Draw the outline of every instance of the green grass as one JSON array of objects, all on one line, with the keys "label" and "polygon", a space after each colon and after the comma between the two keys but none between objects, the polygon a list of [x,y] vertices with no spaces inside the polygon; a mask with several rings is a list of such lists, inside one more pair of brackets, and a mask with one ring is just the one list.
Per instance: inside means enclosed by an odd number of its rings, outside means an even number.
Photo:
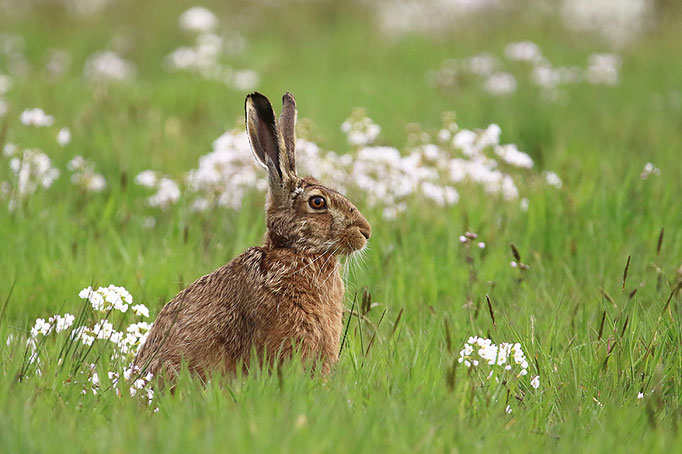
[{"label": "green grass", "polygon": [[[484,50],[500,56],[507,42],[534,39],[555,64],[585,64],[588,54],[608,48],[592,36],[569,34],[553,21],[534,21],[526,13],[465,24],[440,37],[382,38],[360,6],[328,4],[268,8],[245,2],[205,2],[248,39],[248,48],[233,64],[261,72],[260,91],[275,99],[287,89],[296,94],[300,117],[312,119],[322,146],[341,152],[349,150],[338,125],[359,105],[383,128],[381,143],[403,146],[406,123],[418,122],[431,131],[438,128],[443,111],[456,111],[462,128],[500,124],[503,139],[530,153],[540,167],[557,171],[564,181],[563,189],[521,186],[530,203],[528,212],[471,188],[460,188],[461,203],[446,209],[414,202],[399,221],[385,221],[359,197],[355,202],[374,226],[366,264],[349,275],[346,307],[351,307],[354,291],[366,288],[378,304],[362,323],[353,317],[343,355],[330,377],[313,377],[293,362],[277,373],[258,372],[229,381],[215,379],[205,387],[183,375],[173,396],[159,391],[153,407],[111,391],[82,395],[80,387],[66,384],[70,368],[55,363],[61,344],[46,342],[43,375],[16,379],[25,361],[23,343],[3,344],[9,333],[21,339],[37,317],[80,310],[79,290],[90,285],[122,285],[155,313],[184,285],[222,265],[245,248],[260,243],[263,231],[263,196],[251,195],[240,210],[194,215],[182,203],[164,214],[143,205],[147,191],[131,183],[135,174],[150,167],[178,177],[210,149],[210,142],[242,117],[244,93],[180,73],[165,73],[160,63],[164,55],[189,40],[178,31],[177,17],[189,4],[121,1],[105,14],[77,21],[55,5],[0,19],[0,29],[23,35],[32,72],[15,80],[7,96],[12,111],[0,123],[0,139],[43,149],[64,173],[49,190],[40,191],[13,213],[0,206],[0,304],[8,300],[0,326],[0,452],[191,452],[198,451],[349,452],[387,450],[394,452],[576,452],[666,452],[682,444],[682,324],[680,292],[669,297],[682,278],[681,109],[668,101],[682,77],[680,11],[670,6],[657,28],[620,52],[623,58],[622,81],[615,87],[568,86],[565,104],[545,103],[531,84],[521,80],[518,92],[507,98],[491,98],[474,84],[446,92],[430,87],[423,76],[447,58],[464,57]],[[514,412],[505,415],[505,388],[490,389],[455,362],[462,344],[471,334],[521,343],[542,386],[515,390],[509,397]],[[82,66],[89,53],[106,48],[115,35],[124,35],[132,44],[126,56],[137,64],[139,73],[135,82],[94,89],[81,78]],[[107,192],[92,195],[78,193],[70,183],[65,165],[77,153],[93,160],[110,183]],[[73,142],[62,151],[54,142],[53,133],[22,127],[17,118],[22,109],[40,106],[73,131]],[[73,63],[64,77],[52,82],[40,70],[47,48],[68,49]],[[474,281],[458,238],[465,230],[476,231],[487,244],[485,252],[474,251]],[[522,275],[510,266],[512,242],[530,268]],[[663,170],[661,176],[643,180],[638,176],[648,160]],[[0,158],[0,181],[10,177],[6,158]],[[145,216],[158,216],[154,230],[142,227]],[[484,295],[491,297],[495,320],[493,326]],[[656,247],[662,227],[666,229],[659,252]]]}]

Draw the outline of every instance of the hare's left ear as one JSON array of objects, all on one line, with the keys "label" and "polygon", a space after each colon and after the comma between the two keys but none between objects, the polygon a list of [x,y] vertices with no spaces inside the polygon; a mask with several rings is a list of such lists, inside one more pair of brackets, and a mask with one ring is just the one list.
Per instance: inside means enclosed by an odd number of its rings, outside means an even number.
[{"label": "hare's left ear", "polygon": [[279,119],[279,130],[283,138],[289,165],[288,171],[294,175],[296,175],[295,155],[295,147],[296,139],[295,130],[297,114],[295,99],[291,93],[286,92],[282,99],[283,107]]},{"label": "hare's left ear", "polygon": [[274,195],[282,190],[284,182],[292,177],[291,168],[285,146],[280,136],[272,106],[268,99],[262,94],[256,92],[246,96],[245,107],[246,126],[252,150],[257,161],[268,170],[270,188]]}]

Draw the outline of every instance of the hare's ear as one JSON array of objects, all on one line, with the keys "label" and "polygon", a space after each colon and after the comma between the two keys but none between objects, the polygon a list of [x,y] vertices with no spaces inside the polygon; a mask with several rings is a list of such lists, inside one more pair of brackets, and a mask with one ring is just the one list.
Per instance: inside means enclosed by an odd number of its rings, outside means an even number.
[{"label": "hare's ear", "polygon": [[289,171],[294,175],[296,175],[295,153],[295,147],[296,139],[295,130],[297,114],[295,99],[291,93],[286,92],[282,99],[283,106],[279,118],[279,130],[283,138],[288,159]]},{"label": "hare's ear", "polygon": [[246,126],[252,150],[257,161],[268,169],[271,189],[281,188],[284,180],[290,177],[288,158],[284,145],[281,140],[272,106],[268,99],[260,93],[255,92],[246,97],[245,108]]}]

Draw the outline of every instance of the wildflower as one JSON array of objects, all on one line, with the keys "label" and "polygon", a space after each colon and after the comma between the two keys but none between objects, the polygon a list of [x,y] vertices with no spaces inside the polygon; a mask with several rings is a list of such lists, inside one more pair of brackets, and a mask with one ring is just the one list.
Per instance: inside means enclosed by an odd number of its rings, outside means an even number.
[{"label": "wildflower", "polygon": [[498,96],[512,93],[516,91],[517,85],[515,77],[509,73],[505,72],[497,72],[488,77],[485,81],[483,87],[490,94]]},{"label": "wildflower", "polygon": [[114,52],[110,51],[101,51],[93,54],[85,61],[84,74],[86,78],[94,82],[124,81],[133,78],[136,73],[136,68],[132,63],[124,59]]},{"label": "wildflower", "polygon": [[21,197],[34,193],[39,186],[49,188],[59,175],[59,169],[52,167],[51,160],[39,150],[35,149],[27,149],[22,151],[20,157],[14,157],[9,161],[10,170],[16,175],[16,188],[18,193]]},{"label": "wildflower", "polygon": [[42,318],[38,318],[30,332],[31,338],[36,338],[39,334],[43,335],[47,335],[50,331],[52,329],[52,325],[48,322],[47,322]]},{"label": "wildflower", "polygon": [[530,382],[531,386],[535,389],[538,389],[540,385],[539,378],[539,376],[536,376],[532,378]]},{"label": "wildflower", "polygon": [[530,156],[518,150],[514,144],[510,144],[506,145],[499,145],[494,147],[494,153],[507,163],[513,166],[523,168],[533,168],[534,163]]},{"label": "wildflower", "polygon": [[10,90],[11,86],[11,79],[8,75],[0,74],[0,95],[4,95],[5,94]]},{"label": "wildflower", "polygon": [[373,122],[371,118],[367,117],[365,111],[362,109],[356,109],[351,116],[342,123],[341,129],[347,136],[348,143],[354,146],[362,146],[371,144],[374,142],[381,130],[380,126]]},{"label": "wildflower", "polygon": [[94,171],[94,164],[80,156],[76,156],[68,163],[67,167],[72,173],[71,179],[72,183],[80,187],[84,190],[91,192],[100,192],[106,188],[106,181],[104,177]]},{"label": "wildflower", "polygon": [[649,162],[647,163],[646,163],[640,175],[640,178],[644,180],[648,179],[650,175],[658,176],[661,174],[661,170],[653,165],[653,164]]},{"label": "wildflower", "polygon": [[509,60],[516,61],[534,62],[541,58],[541,52],[537,44],[529,41],[520,41],[522,42],[510,43],[505,48],[505,55]]},{"label": "wildflower", "polygon": [[149,317],[149,309],[143,304],[138,304],[131,307],[132,310],[135,315],[146,317]]},{"label": "wildflower", "polygon": [[562,182],[558,175],[554,172],[550,171],[543,171],[543,175],[547,184],[548,184],[557,188],[561,188],[562,186]]},{"label": "wildflower", "polygon": [[38,108],[34,108],[25,110],[21,113],[20,118],[21,123],[28,126],[43,127],[52,126],[54,122],[54,117],[45,113],[42,109]]},{"label": "wildflower", "polygon": [[623,0],[616,2],[609,0],[573,0],[563,2],[561,9],[561,16],[564,23],[569,27],[577,31],[590,32],[595,32],[600,34],[614,45],[622,46],[642,33],[647,27],[653,12],[655,2],[648,0]]},{"label": "wildflower", "polygon": [[218,20],[215,14],[206,8],[205,7],[195,6],[183,12],[180,16],[178,21],[181,28],[186,31],[203,33],[214,30],[218,24]]},{"label": "wildflower", "polygon": [[111,285],[107,287],[99,287],[96,291],[90,286],[80,291],[78,296],[83,299],[88,299],[91,305],[95,311],[103,312],[107,312],[112,309],[122,312],[126,312],[129,306],[133,302],[132,297],[128,291],[124,288]]},{"label": "wildflower", "polygon": [[589,83],[594,84],[614,85],[618,83],[619,79],[619,70],[621,65],[621,61],[620,57],[614,54],[592,54],[589,58],[588,69],[587,67],[586,78]]},{"label": "wildflower", "polygon": [[156,186],[158,179],[157,173],[151,170],[146,170],[139,173],[135,178],[135,183],[148,188],[152,188]]},{"label": "wildflower", "polygon": [[485,242],[480,242],[479,241],[478,246],[480,249],[485,249],[486,245]]},{"label": "wildflower", "polygon": [[520,202],[520,207],[521,211],[526,212],[528,211],[529,203],[529,202],[528,198],[522,198]]},{"label": "wildflower", "polygon": [[148,198],[147,203],[153,207],[160,207],[161,209],[165,209],[179,200],[181,193],[178,184],[173,180],[164,176],[158,182],[156,195],[155,194]]},{"label": "wildflower", "polygon": [[56,140],[59,145],[63,147],[70,143],[71,139],[71,133],[69,129],[65,127],[60,129],[56,137]]},{"label": "wildflower", "polygon": [[639,392],[637,396],[637,399],[641,399],[644,398],[644,394],[643,392]]}]

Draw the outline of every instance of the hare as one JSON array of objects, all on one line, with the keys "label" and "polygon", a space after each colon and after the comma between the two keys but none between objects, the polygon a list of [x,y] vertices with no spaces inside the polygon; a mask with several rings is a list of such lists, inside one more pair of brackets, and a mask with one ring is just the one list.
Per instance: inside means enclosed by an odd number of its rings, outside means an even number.
[{"label": "hare", "polygon": [[252,353],[269,364],[289,358],[298,347],[304,360],[321,361],[323,373],[327,373],[338,358],[343,309],[344,286],[339,270],[338,255],[347,255],[364,248],[371,235],[371,225],[347,198],[310,177],[298,177],[295,163],[295,136],[296,108],[294,96],[287,92],[283,97],[283,107],[277,124],[271,102],[259,92],[248,95],[245,101],[246,127],[255,159],[267,170],[269,188],[266,200],[266,229],[263,246],[250,248],[210,274],[201,277],[178,294],[162,308],[134,362],[136,366],[154,374],[162,373],[172,379],[184,361],[191,371],[202,376],[212,372],[231,374],[241,365],[246,373]]}]

